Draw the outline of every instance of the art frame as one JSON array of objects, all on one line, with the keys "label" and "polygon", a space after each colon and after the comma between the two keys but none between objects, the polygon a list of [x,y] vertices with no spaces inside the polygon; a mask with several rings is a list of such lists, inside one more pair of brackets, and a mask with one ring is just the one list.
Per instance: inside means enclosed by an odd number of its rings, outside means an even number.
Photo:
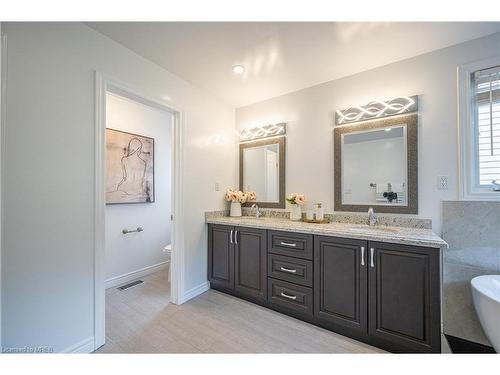
[{"label": "art frame", "polygon": [[[155,162],[154,149],[155,143],[153,138],[138,134],[111,128],[106,128],[106,140],[105,144],[106,150],[106,205],[136,204],[155,203]],[[135,182],[129,186],[140,194],[128,194],[125,190],[120,191],[124,194],[118,193],[126,180],[127,176],[127,172],[123,163],[123,158],[133,157],[135,154],[138,159],[144,162],[144,171],[138,169],[135,174],[139,172],[144,174],[143,179],[144,186],[140,186]],[[117,136],[128,137],[128,142],[123,143],[123,152],[129,154],[121,157],[120,165],[123,178],[117,183],[116,177],[114,182],[110,181],[111,176],[116,176],[119,172],[117,171],[118,165],[116,159],[117,155],[113,156],[110,147],[109,135],[113,133]],[[132,153],[130,149],[132,141],[137,148],[133,148]],[[115,186],[117,190],[110,190],[111,185]],[[116,191],[118,196],[111,197]],[[110,157],[116,160],[114,162],[110,161]],[[147,151],[142,151],[144,147]],[[109,169],[113,169],[114,173]],[[110,163],[114,164],[112,167]]]}]

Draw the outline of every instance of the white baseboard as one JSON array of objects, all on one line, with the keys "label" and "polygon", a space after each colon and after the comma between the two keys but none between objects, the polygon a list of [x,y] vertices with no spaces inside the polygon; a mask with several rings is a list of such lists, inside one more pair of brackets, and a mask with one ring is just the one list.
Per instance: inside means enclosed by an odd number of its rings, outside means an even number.
[{"label": "white baseboard", "polygon": [[114,277],[110,278],[105,281],[105,287],[106,289],[114,287],[123,284],[127,283],[150,274],[167,268],[171,260],[169,260],[150,266],[146,267],[124,274]]},{"label": "white baseboard", "polygon": [[185,292],[183,296],[182,295],[181,303],[184,303],[193,298],[201,294],[210,289],[210,285],[208,281],[205,282]]},{"label": "white baseboard", "polygon": [[71,353],[78,354],[76,353],[85,354],[91,353],[95,350],[94,345],[94,337],[92,336],[73,345],[61,351],[61,353]]}]

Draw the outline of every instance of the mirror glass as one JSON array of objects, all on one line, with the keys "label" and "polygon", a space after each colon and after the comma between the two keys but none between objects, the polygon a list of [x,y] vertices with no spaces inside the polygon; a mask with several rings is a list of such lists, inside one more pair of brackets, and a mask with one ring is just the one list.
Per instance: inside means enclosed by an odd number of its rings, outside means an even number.
[{"label": "mirror glass", "polygon": [[248,202],[244,204],[250,207],[253,203],[257,203],[259,207],[272,208],[285,208],[285,137],[272,137],[270,138],[240,143],[239,148],[240,171],[239,172],[239,184],[240,190],[247,191],[252,191],[256,193],[256,202]]},{"label": "mirror glass", "polygon": [[377,205],[408,206],[407,171],[407,128],[406,123],[382,128],[370,129],[342,134],[341,142],[342,198],[342,204],[349,205]]},{"label": "mirror glass", "polygon": [[276,143],[274,144],[265,145],[254,147],[250,147],[243,149],[243,191],[255,191],[258,202],[279,203],[279,199],[280,167],[279,163],[280,145]]}]

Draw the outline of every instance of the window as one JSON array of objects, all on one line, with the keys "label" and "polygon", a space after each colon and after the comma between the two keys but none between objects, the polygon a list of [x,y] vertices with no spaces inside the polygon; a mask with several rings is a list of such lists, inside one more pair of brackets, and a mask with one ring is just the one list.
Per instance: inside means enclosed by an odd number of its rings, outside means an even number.
[{"label": "window", "polygon": [[491,69],[476,71],[473,76],[474,104],[474,122],[476,137],[476,149],[478,153],[478,161],[476,181],[479,186],[491,186],[494,180],[500,181],[500,65]]},{"label": "window", "polygon": [[500,181],[500,58],[466,65],[459,68],[459,122],[461,157],[460,179],[461,183],[461,199],[492,200],[500,200],[500,192],[495,190]]}]

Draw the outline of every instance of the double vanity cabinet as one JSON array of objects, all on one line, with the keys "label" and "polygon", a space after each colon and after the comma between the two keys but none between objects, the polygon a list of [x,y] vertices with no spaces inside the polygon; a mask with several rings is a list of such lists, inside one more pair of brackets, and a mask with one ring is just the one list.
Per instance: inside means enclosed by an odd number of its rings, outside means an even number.
[{"label": "double vanity cabinet", "polygon": [[264,306],[330,330],[393,352],[440,352],[440,252],[438,248],[391,243],[308,233],[232,225],[212,224],[208,228],[208,278],[212,288]]}]

